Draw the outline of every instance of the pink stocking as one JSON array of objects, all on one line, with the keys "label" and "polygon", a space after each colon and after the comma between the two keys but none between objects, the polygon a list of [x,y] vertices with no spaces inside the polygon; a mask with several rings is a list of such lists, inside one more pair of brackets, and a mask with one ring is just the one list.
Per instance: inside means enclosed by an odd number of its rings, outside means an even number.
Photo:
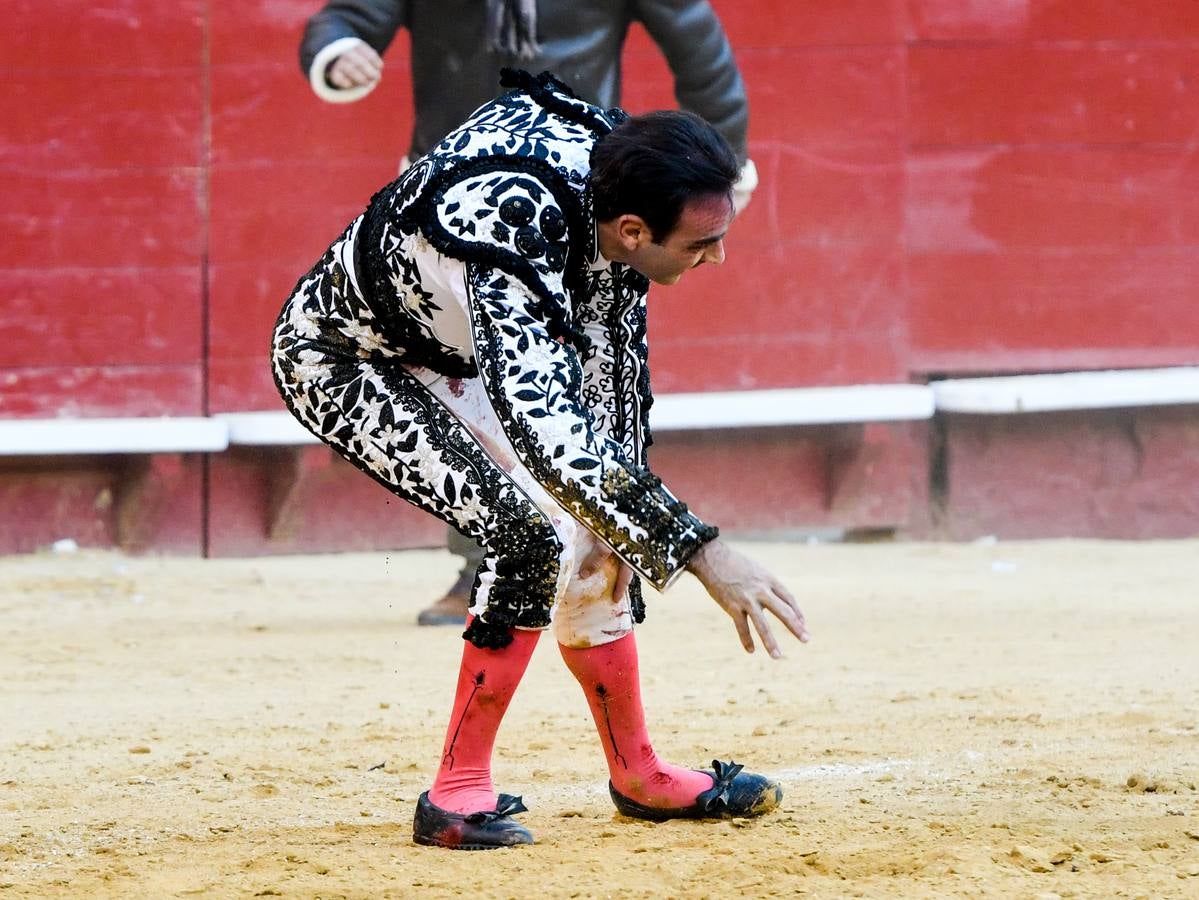
[{"label": "pink stocking", "polygon": [[465,641],[454,705],[440,764],[429,798],[433,804],[449,812],[465,814],[495,810],[497,801],[491,778],[491,757],[497,732],[510,701],[529,663],[541,632],[513,629],[513,642],[501,649],[481,649]]},{"label": "pink stocking", "polygon": [[605,751],[612,783],[619,792],[643,805],[660,808],[690,806],[699,794],[713,786],[713,780],[709,775],[663,763],[654,751],[647,732],[640,695],[638,656],[632,632],[616,641],[598,646],[579,649],[558,645],[568,667],[583,688]]}]

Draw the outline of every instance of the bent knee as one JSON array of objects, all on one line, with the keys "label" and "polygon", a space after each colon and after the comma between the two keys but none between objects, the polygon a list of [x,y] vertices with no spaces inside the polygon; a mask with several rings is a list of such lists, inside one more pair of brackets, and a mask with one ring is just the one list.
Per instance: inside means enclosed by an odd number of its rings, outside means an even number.
[{"label": "bent knee", "polygon": [[627,595],[615,599],[614,594],[622,563],[615,554],[608,557],[593,574],[586,578],[579,576],[578,567],[591,549],[589,541],[576,560],[572,575],[555,611],[554,630],[557,641],[564,646],[580,649],[604,644],[617,640],[630,632],[633,624]]},{"label": "bent knee", "polygon": [[606,558],[596,571],[588,577],[584,578],[577,569],[582,560],[576,561],[576,568],[567,586],[562,602],[572,604],[585,604],[604,601],[612,602],[613,594],[620,569],[621,562],[614,553]]}]

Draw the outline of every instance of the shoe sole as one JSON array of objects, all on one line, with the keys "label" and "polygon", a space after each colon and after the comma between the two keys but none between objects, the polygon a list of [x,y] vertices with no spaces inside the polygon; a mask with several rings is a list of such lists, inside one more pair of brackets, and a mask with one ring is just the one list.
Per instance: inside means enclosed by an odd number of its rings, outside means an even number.
[{"label": "shoe sole", "polygon": [[776,784],[768,784],[753,805],[744,811],[732,813],[727,811],[711,815],[696,815],[680,814],[680,811],[666,810],[643,806],[634,802],[625,804],[624,810],[617,804],[617,811],[619,815],[633,820],[659,822],[682,820],[703,821],[716,821],[759,817],[768,813],[775,809],[781,804],[782,794],[781,786]]},{"label": "shoe sole", "polygon": [[452,845],[440,842],[431,838],[420,836],[413,836],[414,843],[425,846],[429,846],[452,850],[481,851],[504,849],[530,845],[534,842],[519,842],[511,844],[462,844]]}]

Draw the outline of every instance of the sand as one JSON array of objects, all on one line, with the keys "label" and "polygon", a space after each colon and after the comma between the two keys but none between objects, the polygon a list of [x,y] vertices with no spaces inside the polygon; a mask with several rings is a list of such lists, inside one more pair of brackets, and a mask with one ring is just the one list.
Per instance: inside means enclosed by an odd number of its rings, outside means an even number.
[{"label": "sand", "polygon": [[805,609],[815,641],[789,645],[783,661],[741,651],[731,624],[690,578],[650,603],[650,619],[639,631],[651,732],[663,756],[698,768],[716,755],[777,776],[786,790],[781,810],[756,822],[647,824],[617,818],[607,797],[604,764],[579,690],[545,637],[500,734],[497,785],[526,799],[536,847],[485,854],[414,847],[409,838],[414,801],[431,779],[448,713],[460,642],[456,629],[416,629],[415,612],[451,580],[455,561],[441,551],[224,561],[136,559],[92,552],[0,559],[0,900],[15,897],[438,897],[659,897],[792,896],[1197,897],[1199,885],[1199,542],[1147,543],[1050,542],[1009,544],[741,545],[785,577]]}]

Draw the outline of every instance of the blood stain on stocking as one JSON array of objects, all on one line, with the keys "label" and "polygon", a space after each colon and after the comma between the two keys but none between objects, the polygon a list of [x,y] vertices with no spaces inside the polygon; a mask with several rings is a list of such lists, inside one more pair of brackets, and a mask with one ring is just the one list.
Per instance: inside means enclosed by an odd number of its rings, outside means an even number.
[{"label": "blood stain on stocking", "polygon": [[474,675],[471,693],[463,707],[462,713],[455,728],[454,734],[443,757],[443,762],[450,771],[454,768],[454,757],[453,753],[459,733],[471,704],[479,690],[485,684],[485,670],[481,670]]},{"label": "blood stain on stocking", "polygon": [[600,701],[603,708],[605,722],[615,758],[627,771],[628,767],[627,761],[619,750],[609,716],[608,703],[608,693],[606,687],[602,684],[596,684],[596,694]]}]

